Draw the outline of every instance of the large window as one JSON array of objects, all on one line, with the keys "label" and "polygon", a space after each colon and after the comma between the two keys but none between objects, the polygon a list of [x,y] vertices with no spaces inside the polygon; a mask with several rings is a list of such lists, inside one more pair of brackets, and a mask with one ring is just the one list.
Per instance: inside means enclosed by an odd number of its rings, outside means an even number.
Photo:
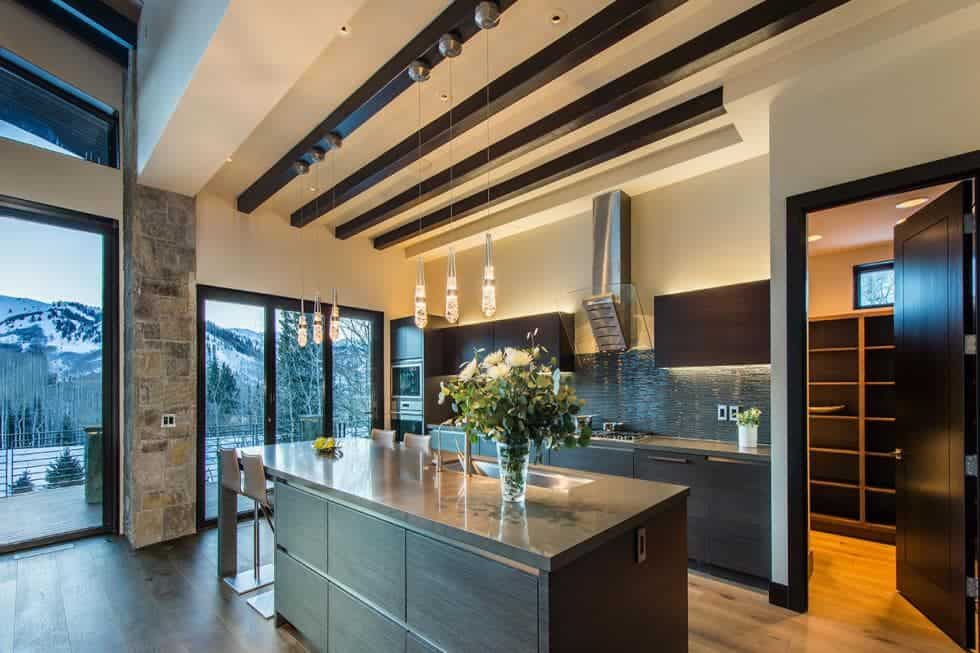
[{"label": "large window", "polygon": [[107,166],[117,167],[118,120],[113,109],[73,88],[6,50],[0,48],[0,137],[21,142]]},{"label": "large window", "polygon": [[864,309],[893,306],[895,297],[894,272],[894,261],[883,261],[858,265],[853,267],[854,291],[854,309]]},{"label": "large window", "polygon": [[[312,340],[313,314],[305,313],[311,337],[304,348],[298,345],[299,300],[203,286],[198,286],[199,381],[199,494],[198,518],[202,524],[217,517],[217,452],[222,448],[235,448],[315,439],[325,433],[343,437],[368,437],[372,428],[382,424],[382,313],[342,307],[341,333],[336,342],[317,345]],[[248,509],[247,503],[240,503],[240,510]]]}]

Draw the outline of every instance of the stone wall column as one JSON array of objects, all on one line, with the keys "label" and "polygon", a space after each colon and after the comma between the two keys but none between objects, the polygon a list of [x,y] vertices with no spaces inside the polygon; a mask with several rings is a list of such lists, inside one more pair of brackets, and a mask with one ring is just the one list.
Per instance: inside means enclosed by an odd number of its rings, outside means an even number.
[{"label": "stone wall column", "polygon": [[[195,286],[196,258],[196,219],[194,198],[136,185],[133,210],[127,220],[124,257],[125,283],[124,311],[125,395],[125,492],[126,534],[134,548],[196,532],[196,297]],[[176,414],[175,428],[161,427],[162,414]]]}]

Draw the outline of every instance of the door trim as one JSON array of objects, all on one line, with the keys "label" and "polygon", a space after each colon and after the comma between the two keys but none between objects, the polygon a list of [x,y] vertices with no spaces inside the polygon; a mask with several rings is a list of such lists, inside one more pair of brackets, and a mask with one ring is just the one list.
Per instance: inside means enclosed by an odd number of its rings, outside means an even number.
[{"label": "door trim", "polygon": [[0,194],[0,211],[12,217],[42,224],[102,235],[104,239],[103,264],[103,337],[102,360],[103,371],[112,370],[111,374],[102,374],[103,468],[111,473],[104,476],[103,506],[103,522],[101,526],[19,542],[13,545],[0,545],[0,555],[18,550],[59,543],[99,534],[120,533],[120,427],[120,353],[119,340],[120,334],[119,253],[119,221],[110,218]]},{"label": "door trim", "polygon": [[787,358],[787,503],[788,581],[785,595],[781,592],[771,593],[770,598],[785,599],[784,606],[798,612],[807,612],[809,586],[807,449],[806,372],[806,345],[807,213],[933,185],[980,177],[980,150],[791,196],[786,199],[786,302]]}]

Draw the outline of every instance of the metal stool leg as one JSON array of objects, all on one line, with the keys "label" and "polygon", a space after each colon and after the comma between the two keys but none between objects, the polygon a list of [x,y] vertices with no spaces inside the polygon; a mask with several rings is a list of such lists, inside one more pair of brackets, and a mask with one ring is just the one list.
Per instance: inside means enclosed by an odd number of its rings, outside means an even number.
[{"label": "metal stool leg", "polygon": [[240,572],[234,576],[223,578],[224,582],[228,585],[238,594],[244,594],[274,584],[274,565],[270,563],[262,566],[260,558],[260,509],[258,501],[254,503],[253,522],[253,570]]},{"label": "metal stool leg", "polygon": [[247,604],[258,612],[264,619],[271,619],[275,611],[274,589],[270,589],[263,592],[258,593],[247,600]]}]

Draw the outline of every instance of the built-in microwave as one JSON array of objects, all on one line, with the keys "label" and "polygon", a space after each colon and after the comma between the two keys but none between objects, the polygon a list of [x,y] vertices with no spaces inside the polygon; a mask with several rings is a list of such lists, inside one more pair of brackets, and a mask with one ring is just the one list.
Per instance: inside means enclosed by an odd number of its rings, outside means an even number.
[{"label": "built-in microwave", "polygon": [[405,399],[422,401],[423,395],[423,387],[424,383],[423,372],[423,365],[421,361],[407,363],[393,363],[392,368],[392,375],[391,382],[393,402]]}]

